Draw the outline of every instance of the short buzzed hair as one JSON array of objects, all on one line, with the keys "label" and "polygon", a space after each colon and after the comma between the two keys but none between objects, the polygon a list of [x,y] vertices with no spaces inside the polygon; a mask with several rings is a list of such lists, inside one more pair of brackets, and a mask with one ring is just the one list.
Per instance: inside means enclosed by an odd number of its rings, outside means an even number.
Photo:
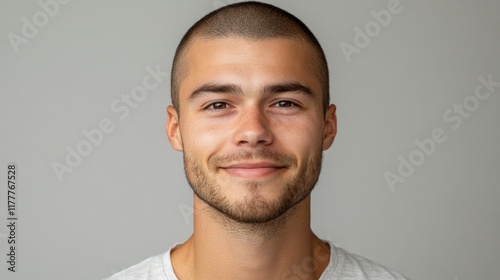
[{"label": "short buzzed hair", "polygon": [[315,61],[311,61],[310,67],[316,72],[321,83],[323,99],[323,113],[325,113],[330,103],[329,88],[329,78],[328,67],[325,55],[318,40],[304,23],[293,15],[279,8],[269,4],[253,1],[249,1],[228,5],[213,11],[202,18],[193,25],[186,33],[181,40],[177,48],[172,65],[171,78],[171,97],[174,108],[179,112],[179,96],[180,84],[182,80],[187,74],[188,70],[184,56],[190,44],[194,38],[211,39],[235,37],[240,37],[253,40],[260,40],[278,38],[288,38],[309,44],[314,50]]}]

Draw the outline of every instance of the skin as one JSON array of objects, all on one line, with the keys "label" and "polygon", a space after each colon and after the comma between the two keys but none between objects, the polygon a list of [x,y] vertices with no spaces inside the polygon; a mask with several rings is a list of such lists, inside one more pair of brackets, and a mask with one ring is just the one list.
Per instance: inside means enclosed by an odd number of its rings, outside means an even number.
[{"label": "skin", "polygon": [[[167,107],[168,119],[166,130],[172,147],[184,153],[186,175],[194,192],[194,234],[183,244],[171,253],[174,270],[178,279],[318,279],[328,264],[330,248],[313,233],[310,227],[310,192],[316,182],[321,166],[321,153],[332,145],[336,132],[335,106],[331,105],[323,112],[321,86],[317,74],[309,66],[314,57],[312,47],[290,39],[250,40],[237,37],[204,40],[196,38],[186,53],[187,75],[180,83],[179,112],[171,106]],[[265,92],[266,87],[285,84],[301,85],[306,90],[274,87],[274,92]],[[226,88],[204,87],[204,91],[195,91],[206,85],[226,85]]]}]

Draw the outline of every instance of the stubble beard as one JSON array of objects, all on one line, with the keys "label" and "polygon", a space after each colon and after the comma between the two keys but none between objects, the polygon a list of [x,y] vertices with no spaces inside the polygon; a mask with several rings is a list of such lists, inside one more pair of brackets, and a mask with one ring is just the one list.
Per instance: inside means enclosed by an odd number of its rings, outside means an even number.
[{"label": "stubble beard", "polygon": [[[318,180],[322,163],[322,150],[319,150],[302,166],[298,172],[284,183],[279,196],[271,201],[265,198],[259,193],[260,183],[256,181],[248,181],[244,187],[251,191],[251,195],[244,197],[243,201],[230,201],[224,194],[224,187],[211,176],[196,159],[185,152],[184,157],[184,165],[187,179],[195,195],[213,209],[223,221],[247,225],[253,228],[271,227],[275,228],[285,223],[291,213],[292,208],[309,196]],[[247,160],[268,160],[285,165],[289,168],[297,168],[297,161],[295,157],[280,153],[272,152],[266,149],[260,149],[250,152],[243,152],[226,156],[214,156],[209,159],[208,168],[214,174],[221,165]]]}]

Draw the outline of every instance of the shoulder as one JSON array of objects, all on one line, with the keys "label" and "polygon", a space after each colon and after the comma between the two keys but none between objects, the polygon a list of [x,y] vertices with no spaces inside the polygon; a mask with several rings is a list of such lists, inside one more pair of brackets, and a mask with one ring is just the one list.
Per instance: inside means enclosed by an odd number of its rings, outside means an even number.
[{"label": "shoulder", "polygon": [[151,280],[156,279],[167,280],[162,263],[162,257],[164,254],[154,256],[146,259],[141,262],[126,269],[113,275],[105,280]]},{"label": "shoulder", "polygon": [[332,256],[337,258],[330,274],[331,279],[367,280],[408,280],[410,279],[390,269],[373,261],[350,252],[342,248],[332,247]]}]

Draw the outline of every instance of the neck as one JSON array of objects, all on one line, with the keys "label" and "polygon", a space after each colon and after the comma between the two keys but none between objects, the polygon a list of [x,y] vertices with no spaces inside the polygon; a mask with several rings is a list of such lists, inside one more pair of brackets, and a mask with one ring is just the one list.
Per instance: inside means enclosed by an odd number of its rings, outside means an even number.
[{"label": "neck", "polygon": [[280,217],[272,221],[261,224],[242,224],[229,219],[206,204],[195,196],[194,201],[194,234],[181,246],[172,252],[172,262],[176,273],[179,279],[242,279],[246,280],[257,279],[287,279],[294,276],[300,279],[318,279],[328,263],[330,250],[327,245],[314,235],[310,228],[310,195]]}]

